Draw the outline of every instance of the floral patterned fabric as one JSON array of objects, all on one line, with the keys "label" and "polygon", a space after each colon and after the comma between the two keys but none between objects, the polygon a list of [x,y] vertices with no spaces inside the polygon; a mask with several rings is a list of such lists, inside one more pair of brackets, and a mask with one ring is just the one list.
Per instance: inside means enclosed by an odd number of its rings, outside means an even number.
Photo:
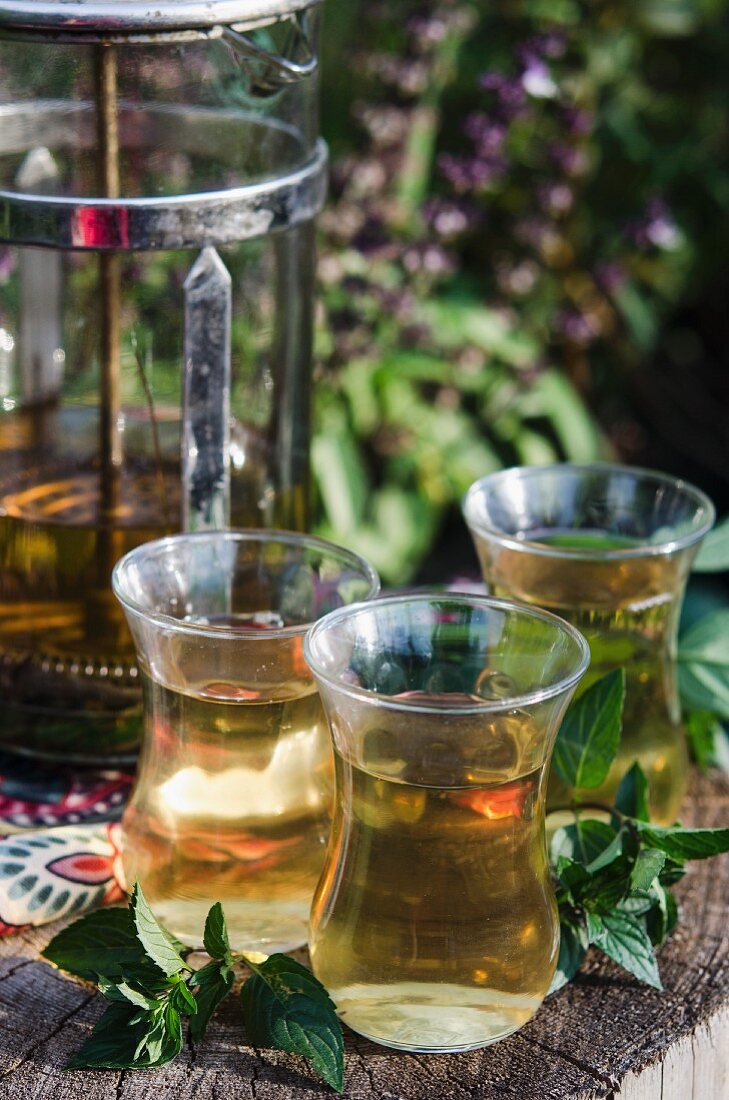
[{"label": "floral patterned fabric", "polygon": [[0,936],[122,900],[119,819],[131,787],[132,776],[123,772],[78,770],[47,765],[0,752]]}]

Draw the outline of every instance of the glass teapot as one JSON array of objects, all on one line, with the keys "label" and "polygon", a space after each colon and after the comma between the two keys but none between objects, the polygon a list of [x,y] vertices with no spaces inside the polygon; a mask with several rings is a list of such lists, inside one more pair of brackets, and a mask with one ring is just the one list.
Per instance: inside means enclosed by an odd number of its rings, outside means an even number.
[{"label": "glass teapot", "polygon": [[167,532],[243,526],[306,527],[315,216],[326,194],[326,148],[318,137],[317,10],[308,0],[0,0],[0,684],[4,704],[0,721],[0,748],[75,761],[123,758],[135,748],[140,722],[138,677],[131,640],[110,588],[111,567],[131,547]]}]

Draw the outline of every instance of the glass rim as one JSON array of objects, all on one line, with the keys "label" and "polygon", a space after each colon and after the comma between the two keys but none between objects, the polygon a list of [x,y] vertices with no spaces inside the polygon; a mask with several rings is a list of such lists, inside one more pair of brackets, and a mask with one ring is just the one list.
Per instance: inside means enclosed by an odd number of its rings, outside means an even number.
[{"label": "glass rim", "polygon": [[367,600],[373,599],[380,591],[381,583],[377,571],[365,558],[353,551],[317,536],[272,528],[235,528],[227,530],[178,533],[141,544],[124,555],[114,566],[111,580],[112,590],[124,609],[140,616],[149,622],[178,633],[231,640],[238,639],[285,639],[303,636],[313,626],[312,621],[302,624],[264,629],[243,626],[234,628],[185,621],[164,613],[151,610],[132,598],[123,590],[121,579],[123,572],[132,564],[155,551],[162,552],[182,543],[211,541],[249,544],[254,543],[268,543],[285,546],[296,546],[325,552],[346,561],[359,571],[371,587]]},{"label": "glass rim", "polygon": [[[462,513],[469,528],[475,533],[486,537],[507,548],[551,558],[590,561],[619,561],[627,559],[666,556],[687,548],[701,541],[714,525],[716,514],[714,504],[705,492],[684,479],[648,468],[606,462],[602,463],[559,463],[540,466],[513,466],[484,476],[471,485],[462,500]],[[552,546],[535,540],[520,538],[488,523],[483,515],[476,515],[474,502],[477,495],[485,487],[512,480],[524,481],[545,473],[586,475],[592,473],[602,473],[614,476],[624,474],[654,482],[661,486],[673,488],[690,496],[704,513],[704,520],[691,532],[672,539],[630,547],[601,550],[593,548]]]},{"label": "glass rim", "polygon": [[[450,715],[496,713],[533,706],[567,692],[579,682],[590,664],[590,650],[587,640],[573,625],[549,611],[507,599],[467,594],[426,592],[413,594],[381,597],[369,602],[362,601],[334,610],[312,624],[304,640],[303,655],[314,677],[337,691],[362,702],[408,713],[442,713]],[[318,637],[344,619],[375,611],[382,607],[395,607],[406,604],[431,604],[435,602],[484,610],[515,613],[523,619],[539,620],[552,626],[576,644],[579,657],[572,672],[562,677],[554,683],[503,699],[476,701],[456,706],[446,706],[378,693],[364,687],[346,682],[324,669],[314,650]]]}]

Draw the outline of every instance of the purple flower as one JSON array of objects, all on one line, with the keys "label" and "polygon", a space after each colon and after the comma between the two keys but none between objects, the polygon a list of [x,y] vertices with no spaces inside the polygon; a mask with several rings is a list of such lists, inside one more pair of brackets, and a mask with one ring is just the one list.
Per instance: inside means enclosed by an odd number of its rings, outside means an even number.
[{"label": "purple flower", "polygon": [[617,260],[604,261],[597,264],[594,271],[594,276],[597,283],[605,293],[612,294],[620,290],[627,280],[627,273],[623,265]]},{"label": "purple flower", "polygon": [[475,144],[480,155],[485,156],[501,152],[506,136],[506,127],[493,120],[490,116],[482,112],[472,112],[466,119],[464,130],[466,134]]},{"label": "purple flower", "polygon": [[7,283],[15,270],[17,262],[17,253],[13,249],[6,247],[0,247],[0,285]]},{"label": "purple flower", "polygon": [[568,176],[575,177],[582,175],[586,171],[588,164],[586,153],[582,150],[568,144],[556,142],[549,147],[549,155],[556,167],[562,171]]},{"label": "purple flower", "polygon": [[456,202],[437,199],[431,199],[424,204],[422,212],[424,220],[437,236],[447,240],[451,240],[462,235],[472,229],[479,219],[479,213],[465,201]]},{"label": "purple flower", "polygon": [[570,134],[576,136],[584,136],[592,132],[595,122],[595,117],[593,113],[584,109],[564,105],[561,109],[562,118],[567,129]]},{"label": "purple flower", "polygon": [[574,202],[574,195],[571,187],[567,183],[558,181],[552,181],[537,184],[537,197],[540,205],[545,212],[555,216],[563,215],[569,212]]},{"label": "purple flower", "polygon": [[643,214],[639,220],[629,227],[628,235],[639,248],[649,248],[653,247],[663,250],[670,251],[676,249],[681,244],[681,234],[664,199],[658,196],[653,196],[647,203]]},{"label": "purple flower", "polygon": [[571,342],[582,345],[587,345],[600,335],[600,330],[595,318],[574,309],[566,309],[557,316],[557,325],[563,336]]}]

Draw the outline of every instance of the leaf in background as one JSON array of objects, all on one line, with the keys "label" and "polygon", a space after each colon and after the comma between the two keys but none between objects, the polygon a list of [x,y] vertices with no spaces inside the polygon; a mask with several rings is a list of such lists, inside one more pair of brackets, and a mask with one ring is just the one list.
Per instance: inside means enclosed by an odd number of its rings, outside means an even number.
[{"label": "leaf in background", "polygon": [[680,699],[684,709],[692,710],[710,710],[724,720],[729,720],[729,669],[716,665],[711,665],[694,662],[680,661],[678,665],[678,679]]},{"label": "leaf in background", "polygon": [[692,567],[692,572],[703,573],[715,573],[729,570],[729,516],[706,535]]},{"label": "leaf in background", "polygon": [[724,719],[729,718],[729,609],[724,608],[706,615],[684,632],[679,639],[678,654],[678,673],[681,698],[685,709],[702,710],[717,714]]},{"label": "leaf in background", "polygon": [[643,821],[648,821],[650,816],[648,805],[648,781],[639,763],[636,761],[626,773],[620,783],[614,801],[615,808],[625,815]]},{"label": "leaf in background", "polygon": [[223,909],[220,902],[216,902],[209,911],[206,920],[203,940],[205,949],[211,958],[225,960],[230,966],[232,963],[232,956]]},{"label": "leaf in background", "polygon": [[560,946],[556,972],[547,995],[555,992],[571,981],[578,970],[585,956],[588,946],[588,939],[585,927],[581,921],[573,919],[560,914]]},{"label": "leaf in background", "polygon": [[196,991],[197,1012],[190,1021],[190,1033],[194,1041],[198,1042],[204,1035],[215,1011],[232,989],[234,982],[234,972],[224,961],[215,960],[193,974],[190,984]]},{"label": "leaf in background", "polygon": [[561,778],[574,787],[590,788],[599,786],[605,779],[614,760],[619,746],[623,704],[625,692],[625,675],[623,669],[617,669],[597,681],[569,708],[559,731],[553,757],[554,765]]},{"label": "leaf in background", "polygon": [[81,918],[57,934],[42,952],[43,957],[58,967],[83,979],[94,981],[101,975],[112,982],[121,980],[132,973],[162,980],[163,973],[148,960],[143,947],[138,939],[132,913],[129,908],[113,907],[93,912]]},{"label": "leaf in background", "polygon": [[249,1037],[256,1046],[274,1048],[302,1055],[307,1058],[314,1070],[336,1091],[341,1092],[343,1087],[343,1041],[341,1025],[336,1015],[334,1006],[325,989],[307,969],[283,954],[274,954],[258,966],[246,960],[253,973],[243,987],[241,995]]},{"label": "leaf in background", "polygon": [[643,924],[639,918],[618,911],[602,915],[604,930],[596,944],[602,951],[641,981],[650,985],[657,989],[663,989],[651,942]]},{"label": "leaf in background", "polygon": [[707,858],[717,854],[729,851],[729,828],[703,829],[684,828],[680,826],[664,827],[641,823],[637,825],[642,839],[653,848],[658,848],[674,860],[697,859]]},{"label": "leaf in background", "polygon": [[149,958],[169,977],[186,968],[178,949],[179,941],[173,939],[170,935],[159,923],[152,912],[138,881],[133,890],[130,905],[138,938]]},{"label": "leaf in background", "polygon": [[714,713],[706,711],[694,711],[685,716],[685,725],[692,754],[699,768],[704,772],[716,763],[721,755],[721,748],[726,736],[723,726]]},{"label": "leaf in background", "polygon": [[520,399],[519,410],[522,417],[540,419],[545,418],[549,421],[567,460],[574,462],[588,462],[597,461],[604,457],[602,441],[596,423],[576,390],[565,374],[552,369],[540,372]]}]

